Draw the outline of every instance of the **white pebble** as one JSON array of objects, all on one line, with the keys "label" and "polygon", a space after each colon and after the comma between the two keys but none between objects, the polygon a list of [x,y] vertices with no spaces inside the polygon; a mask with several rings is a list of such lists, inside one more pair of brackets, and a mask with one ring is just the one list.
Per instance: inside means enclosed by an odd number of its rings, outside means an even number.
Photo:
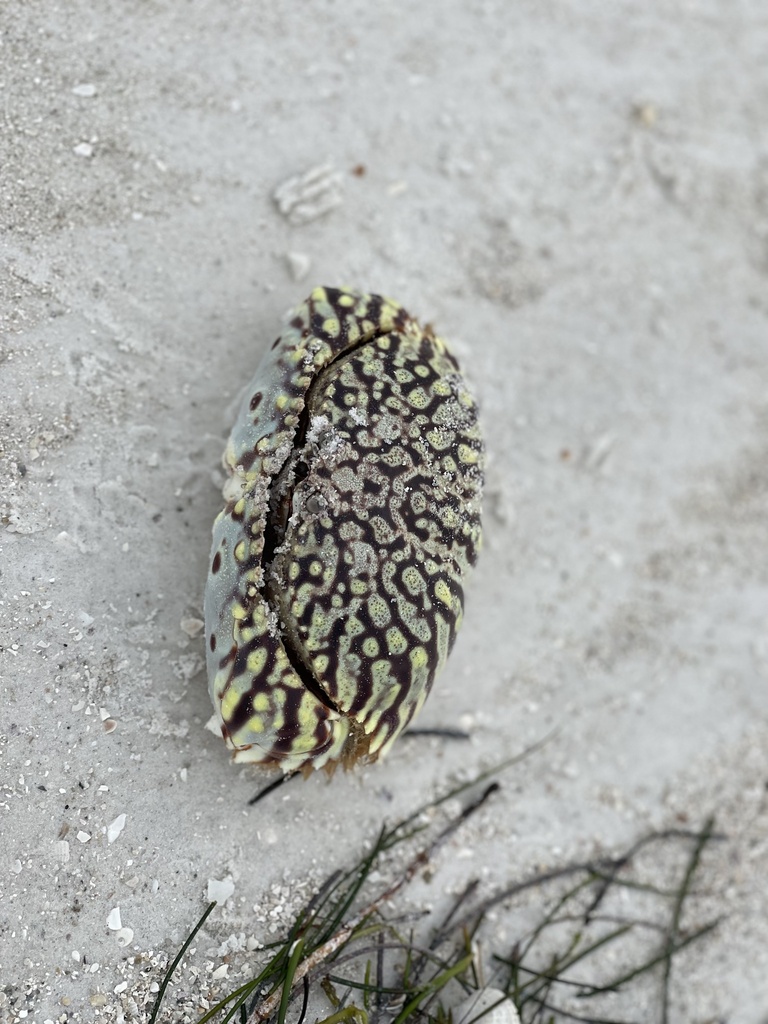
[{"label": "white pebble", "polygon": [[89,143],[83,142],[76,145],[73,149],[74,154],[86,158],[90,158],[93,154],[93,146]]},{"label": "white pebble", "polygon": [[180,622],[180,628],[185,634],[191,638],[198,636],[204,628],[204,621],[198,618],[192,617],[182,618]]},{"label": "white pebble", "polygon": [[233,880],[229,877],[223,880],[209,879],[207,887],[207,898],[209,902],[215,901],[219,904],[223,904],[233,894],[235,887]]},{"label": "white pebble", "polygon": [[342,203],[342,176],[329,162],[312,168],[304,174],[289,178],[274,191],[273,198],[279,210],[291,224],[297,226],[306,224],[328,213]]},{"label": "white pebble", "polygon": [[110,912],[107,919],[107,926],[110,930],[119,931],[122,927],[121,916],[119,907],[115,907]]},{"label": "white pebble", "polygon": [[96,95],[96,88],[94,84],[90,83],[81,83],[74,86],[72,90],[73,94],[81,97],[90,98]]},{"label": "white pebble", "polygon": [[127,814],[123,813],[115,818],[108,826],[107,831],[107,835],[108,843],[111,844],[116,840],[125,827]]},{"label": "white pebble", "polygon": [[610,434],[603,434],[597,438],[594,442],[587,446],[582,455],[582,462],[586,469],[595,470],[601,469],[611,454],[616,438]]},{"label": "white pebble", "polygon": [[78,841],[84,844],[90,841],[91,837],[89,834],[82,830],[77,833],[76,837]]},{"label": "white pebble", "polygon": [[298,282],[304,279],[308,274],[311,267],[311,260],[309,256],[303,253],[295,252],[290,252],[286,254],[286,261],[288,268],[293,280]]},{"label": "white pebble", "polygon": [[123,927],[117,933],[116,937],[119,946],[124,947],[129,945],[133,941],[134,933],[132,929],[127,927]]},{"label": "white pebble", "polygon": [[221,737],[220,720],[217,714],[213,714],[205,723],[204,728],[219,738]]}]

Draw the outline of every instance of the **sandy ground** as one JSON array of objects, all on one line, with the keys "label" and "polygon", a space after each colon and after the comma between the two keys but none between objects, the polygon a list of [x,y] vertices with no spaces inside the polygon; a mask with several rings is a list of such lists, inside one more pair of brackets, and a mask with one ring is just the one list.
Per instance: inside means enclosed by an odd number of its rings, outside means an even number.
[{"label": "sandy ground", "polygon": [[[434,901],[471,870],[490,886],[537,866],[617,848],[650,828],[714,815],[729,838],[705,858],[700,884],[709,912],[727,914],[719,929],[681,959],[674,985],[675,1021],[764,1024],[768,1016],[768,14],[763,0],[572,4],[561,0],[446,0],[423,4],[345,2],[27,2],[0,2],[0,293],[0,590],[0,783],[0,1021],[143,1021],[137,965],[172,953],[204,906],[207,879],[232,879],[235,891],[200,942],[199,971],[212,975],[226,953],[268,938],[320,877],[351,862],[378,828],[464,775],[560,728],[555,740],[509,775],[504,789],[448,852],[432,885]],[[402,741],[384,765],[294,785],[250,811],[245,804],[264,776],[234,765],[204,725],[210,714],[198,620],[213,517],[220,506],[218,461],[236,396],[286,312],[317,284],[348,283],[394,296],[452,340],[481,401],[489,454],[485,549],[468,591],[464,630],[419,724],[470,727],[472,744]],[[271,197],[284,180],[328,161],[339,174],[341,203],[323,217],[293,226]],[[655,1019],[642,1000],[622,1011],[633,1020]],[[106,923],[119,906],[122,932]]]}]

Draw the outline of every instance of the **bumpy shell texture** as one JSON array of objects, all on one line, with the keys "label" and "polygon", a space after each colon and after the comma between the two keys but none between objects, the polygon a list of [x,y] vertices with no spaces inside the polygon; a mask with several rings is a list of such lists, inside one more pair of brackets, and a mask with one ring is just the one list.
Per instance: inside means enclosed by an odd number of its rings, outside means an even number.
[{"label": "bumpy shell texture", "polygon": [[205,603],[207,661],[211,695],[223,737],[237,760],[279,765],[285,772],[379,759],[418,711],[448,656],[462,619],[464,582],[479,550],[483,454],[476,405],[446,344],[391,300],[343,289],[317,288],[292,315],[247,389],[223,459],[230,477],[223,493],[228,504],[215,520]]}]

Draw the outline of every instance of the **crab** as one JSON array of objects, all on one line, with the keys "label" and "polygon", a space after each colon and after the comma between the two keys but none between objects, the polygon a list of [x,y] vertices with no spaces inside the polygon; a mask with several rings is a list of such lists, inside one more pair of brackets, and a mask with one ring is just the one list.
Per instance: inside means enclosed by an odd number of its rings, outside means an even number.
[{"label": "crab", "polygon": [[291,315],[247,388],[224,454],[226,505],[215,521],[205,600],[205,633],[210,692],[221,733],[235,760],[277,766],[287,773],[379,760],[420,709],[450,652],[462,620],[465,579],[476,561],[480,543],[484,449],[474,400],[446,343],[392,300],[343,288],[318,287]]}]

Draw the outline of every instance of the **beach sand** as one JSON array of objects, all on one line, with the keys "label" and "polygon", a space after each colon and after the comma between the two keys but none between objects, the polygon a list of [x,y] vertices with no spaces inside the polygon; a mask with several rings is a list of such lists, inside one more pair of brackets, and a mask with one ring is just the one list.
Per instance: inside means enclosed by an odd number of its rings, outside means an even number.
[{"label": "beach sand", "polygon": [[[351,865],[380,828],[451,785],[555,732],[541,749],[501,776],[502,788],[439,855],[417,898],[434,906],[475,875],[488,891],[532,870],[617,851],[653,828],[700,827],[710,814],[726,838],[704,851],[692,924],[724,915],[718,929],[682,953],[672,976],[673,1021],[766,1024],[768,1007],[768,15],[764,3],[586,4],[457,0],[426,4],[345,2],[47,3],[0,3],[0,592],[0,1022],[147,1021],[151,986],[205,907],[209,879],[234,889],[201,933],[173,995],[228,991],[246,978],[253,945],[273,940],[330,870]],[[488,451],[484,550],[467,590],[464,627],[418,725],[469,730],[471,741],[401,740],[383,764],[294,782],[251,809],[246,802],[271,775],[231,763],[222,742],[203,727],[210,715],[200,622],[212,520],[221,506],[221,454],[240,390],[279,331],[280,319],[318,284],[345,284],[392,296],[450,340],[480,401]],[[278,186],[320,167],[321,199],[287,216],[272,199]],[[653,978],[614,1010],[633,1020],[657,1020]],[[498,911],[499,937],[510,944],[515,928]]]}]

